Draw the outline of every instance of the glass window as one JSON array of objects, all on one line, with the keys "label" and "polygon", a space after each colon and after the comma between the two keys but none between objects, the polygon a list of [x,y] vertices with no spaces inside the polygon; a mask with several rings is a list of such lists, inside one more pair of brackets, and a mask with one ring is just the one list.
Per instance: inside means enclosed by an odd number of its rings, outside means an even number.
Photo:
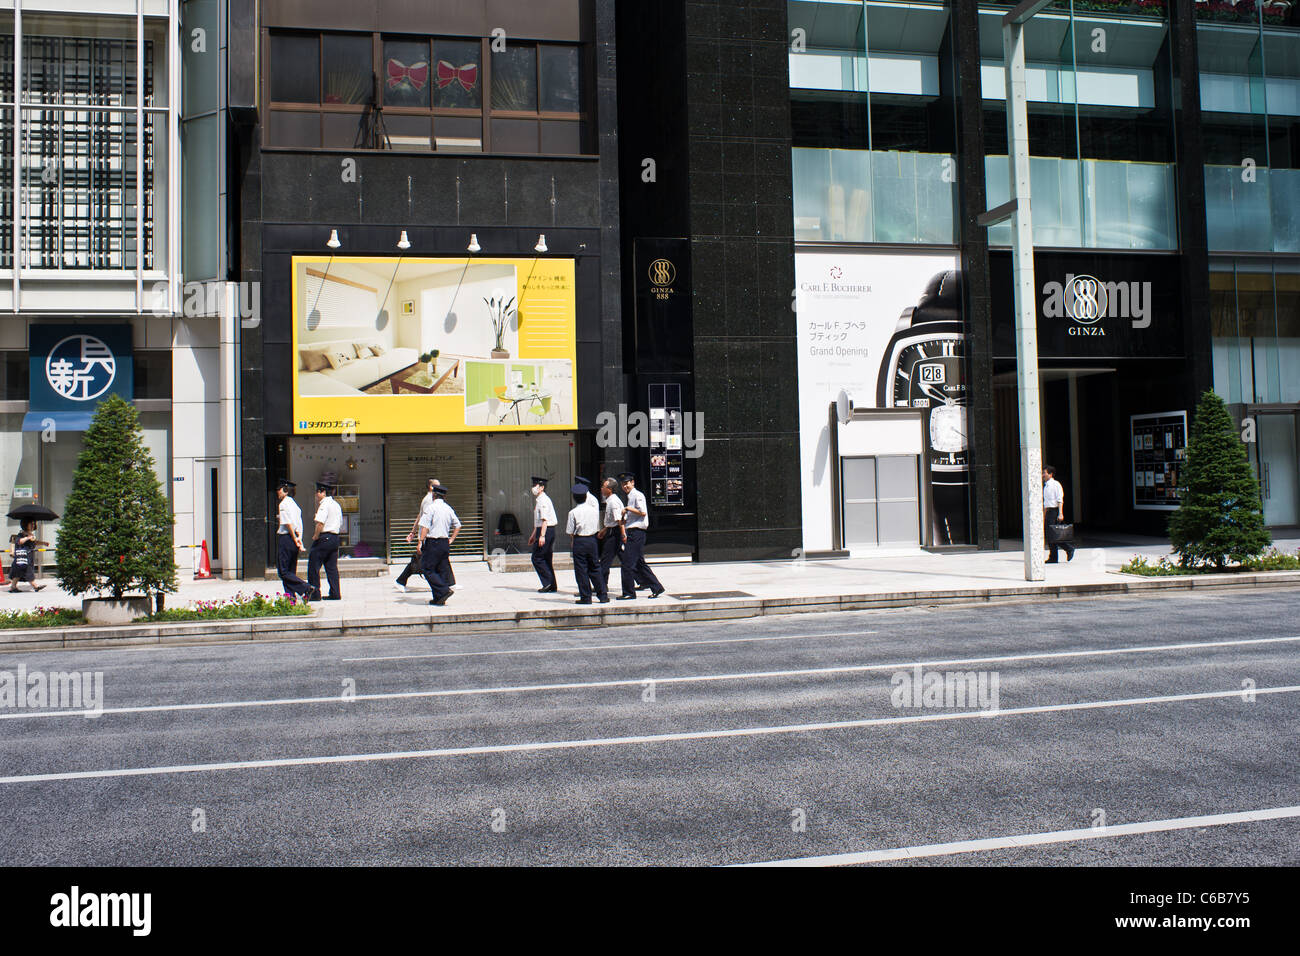
[{"label": "glass window", "polygon": [[492,93],[491,102],[493,110],[537,112],[538,104],[537,75],[537,48],[530,46],[509,45],[505,52],[492,54]]},{"label": "glass window", "polygon": [[580,49],[575,46],[543,45],[539,47],[541,85],[541,110],[555,112],[580,112],[582,108],[582,90],[581,86]]},{"label": "glass window", "polygon": [[434,107],[452,109],[482,109],[482,98],[481,43],[477,41],[434,39],[433,44],[433,65],[435,89]]},{"label": "glass window", "polygon": [[494,119],[491,125],[492,147],[495,152],[512,153],[537,153],[539,149],[539,135],[538,122],[534,120],[508,119]]},{"label": "glass window", "polygon": [[170,350],[135,350],[133,354],[133,399],[170,399],[172,391],[172,356]]},{"label": "glass window", "polygon": [[325,34],[322,38],[323,95],[322,102],[326,104],[359,104],[372,102],[374,89],[374,77],[372,59],[372,41],[370,36],[360,36]]},{"label": "glass window", "polygon": [[406,41],[384,40],[383,51],[384,101],[386,106],[399,107],[430,107],[430,93],[433,77],[429,56],[429,45],[427,41]]},{"label": "glass window", "polygon": [[411,116],[397,114],[387,116],[385,121],[390,143],[392,149],[413,151],[428,150],[432,147],[431,133],[431,119],[427,114]]},{"label": "glass window", "polygon": [[456,152],[480,152],[482,148],[482,121],[478,118],[437,116],[434,121],[435,143],[437,150]]},{"label": "glass window", "polygon": [[270,98],[272,102],[295,103],[320,103],[320,39],[317,35],[283,34],[272,33],[270,37]]}]

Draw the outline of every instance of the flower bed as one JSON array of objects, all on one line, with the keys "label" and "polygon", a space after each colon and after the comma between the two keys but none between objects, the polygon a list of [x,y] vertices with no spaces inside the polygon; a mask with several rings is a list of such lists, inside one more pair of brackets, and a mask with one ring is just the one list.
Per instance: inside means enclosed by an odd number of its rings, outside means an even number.
[{"label": "flower bed", "polygon": [[1171,561],[1169,557],[1162,557],[1153,563],[1143,556],[1137,556],[1120,568],[1120,572],[1144,576],[1164,576],[1271,571],[1300,571],[1300,552],[1294,555],[1272,548],[1263,554],[1236,565],[1220,568],[1205,564],[1194,567],[1187,567]]},{"label": "flower bed", "polygon": [[187,608],[166,609],[161,612],[135,619],[137,623],[191,622],[198,621],[310,615],[312,611],[309,605],[297,602],[285,593],[269,596],[258,592],[250,596],[240,593],[229,599],[210,601],[197,601]]},{"label": "flower bed", "polygon": [[0,611],[0,629],[11,629],[78,626],[84,623],[83,614],[77,609],[39,606],[29,610]]}]

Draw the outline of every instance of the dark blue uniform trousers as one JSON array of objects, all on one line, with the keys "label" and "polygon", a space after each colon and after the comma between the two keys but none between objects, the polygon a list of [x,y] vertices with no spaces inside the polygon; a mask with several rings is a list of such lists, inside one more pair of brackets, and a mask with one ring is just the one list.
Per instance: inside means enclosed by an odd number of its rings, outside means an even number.
[{"label": "dark blue uniform trousers", "polygon": [[449,566],[449,546],[447,538],[426,538],[421,552],[423,576],[430,586],[434,600],[443,600],[452,593],[441,570],[444,565]]},{"label": "dark blue uniform trousers", "polygon": [[605,535],[600,541],[600,566],[602,580],[608,589],[609,576],[614,560],[621,557],[622,540],[619,528],[615,527],[605,528]]},{"label": "dark blue uniform trousers", "polygon": [[340,598],[339,580],[337,564],[340,537],[337,533],[322,532],[313,544],[309,552],[307,580],[311,590],[311,594],[317,598],[321,597],[320,580],[320,569],[324,566],[331,598]]},{"label": "dark blue uniform trousers", "polygon": [[312,590],[307,582],[297,575],[296,571],[299,552],[291,534],[277,534],[277,572],[286,593],[290,595],[308,595]]},{"label": "dark blue uniform trousers", "polygon": [[654,594],[662,591],[663,587],[646,562],[643,554],[646,536],[646,530],[629,528],[621,559],[622,591],[624,595],[635,596],[635,589],[638,584],[648,585]]},{"label": "dark blue uniform trousers", "polygon": [[597,539],[593,536],[574,536],[572,540],[572,553],[576,582],[578,587],[580,600],[587,602],[591,601],[593,590],[601,602],[608,602],[608,593],[601,571],[599,552],[597,546]]},{"label": "dark blue uniform trousers", "polygon": [[532,554],[532,563],[539,577],[543,588],[552,589],[556,588],[556,581],[553,569],[553,554],[556,532],[555,528],[549,526],[546,531],[546,542],[544,546],[534,542]]},{"label": "dark blue uniform trousers", "polygon": [[[423,560],[421,552],[418,547],[413,553],[406,566],[397,579],[397,583],[405,586],[410,577],[422,574],[422,568]],[[456,581],[449,561],[448,560],[443,576],[448,586],[455,585]]]}]

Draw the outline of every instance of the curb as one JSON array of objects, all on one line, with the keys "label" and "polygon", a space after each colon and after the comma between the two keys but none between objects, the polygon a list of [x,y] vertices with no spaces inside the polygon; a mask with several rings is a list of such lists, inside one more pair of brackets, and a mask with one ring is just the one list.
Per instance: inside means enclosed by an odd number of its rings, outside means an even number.
[{"label": "curb", "polygon": [[0,631],[0,652],[139,646],[177,646],[216,643],[304,641],[404,637],[449,631],[464,632],[581,627],[600,627],[752,618],[773,615],[898,608],[902,607],[1013,602],[1045,602],[1055,600],[1181,590],[1215,590],[1300,586],[1300,572],[1256,572],[1248,574],[1184,576],[1071,585],[1025,585],[1008,587],[863,594],[705,600],[653,605],[436,614],[432,611],[373,619],[329,619],[275,618],[110,627],[47,628]]}]

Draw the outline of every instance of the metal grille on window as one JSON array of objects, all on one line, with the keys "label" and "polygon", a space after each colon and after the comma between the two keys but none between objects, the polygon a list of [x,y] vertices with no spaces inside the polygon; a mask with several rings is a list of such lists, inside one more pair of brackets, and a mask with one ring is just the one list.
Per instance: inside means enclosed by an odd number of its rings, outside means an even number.
[{"label": "metal grille on window", "polygon": [[[119,39],[24,37],[24,79],[21,134],[23,163],[21,195],[23,268],[133,270],[139,249],[144,269],[154,269],[155,115],[146,113],[144,131],[136,130],[135,98],[137,94],[134,41]],[[152,42],[145,42],[143,106],[153,105]],[[136,191],[136,136],[143,132],[142,197]],[[141,207],[143,237],[136,235],[136,199]],[[12,64],[12,40],[9,36],[8,58]]]}]

